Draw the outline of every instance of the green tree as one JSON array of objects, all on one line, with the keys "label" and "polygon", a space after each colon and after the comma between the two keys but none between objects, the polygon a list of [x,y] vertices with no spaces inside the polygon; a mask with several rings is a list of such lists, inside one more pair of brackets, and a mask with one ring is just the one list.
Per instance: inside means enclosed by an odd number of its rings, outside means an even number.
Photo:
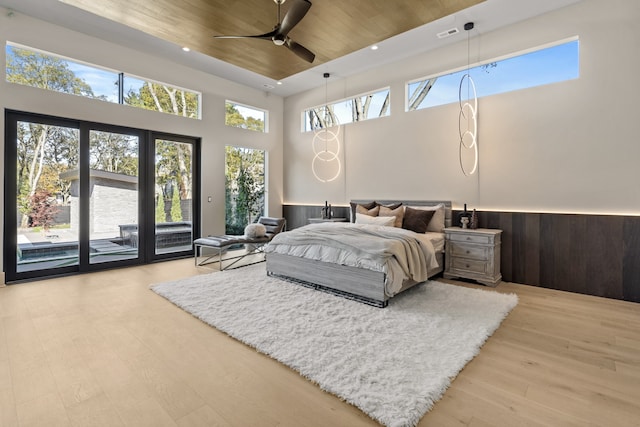
[{"label": "green tree", "polygon": [[138,138],[127,135],[108,132],[90,131],[90,168],[92,169],[133,176],[138,176],[138,149],[139,143]]},{"label": "green tree", "polygon": [[244,117],[239,111],[233,103],[226,102],[225,124],[229,126],[237,127],[245,129],[263,132],[264,130],[264,120],[252,117]]},{"label": "green tree", "polygon": [[155,220],[156,224],[160,223],[165,222],[164,200],[162,193],[157,193],[156,198]]},{"label": "green tree", "polygon": [[226,216],[226,234],[242,234],[246,225],[256,220],[264,211],[265,182],[264,177],[264,151],[245,148],[226,146],[226,155],[225,186]]},{"label": "green tree", "polygon": [[156,175],[157,193],[162,194],[164,199],[164,207],[167,214],[165,219],[166,223],[171,221],[171,214],[174,202],[174,191],[178,194],[176,206],[180,211],[180,217],[185,221],[191,221],[191,212],[190,208],[192,196],[191,186],[192,180],[192,145],[173,141],[156,140]]},{"label": "green tree", "polygon": [[182,221],[182,213],[179,195],[178,192],[174,192],[170,214],[171,216],[171,220],[174,222]]},{"label": "green tree", "polygon": [[6,58],[6,67],[7,81],[55,91],[95,98],[95,96],[90,86],[84,81],[76,76],[74,72],[69,68],[68,62],[60,58],[15,47],[11,47]]},{"label": "green tree", "polygon": [[194,118],[198,118],[198,104],[199,100],[197,94],[169,86],[157,83],[145,82],[138,91],[131,89],[125,96],[124,100],[125,104],[134,106],[150,110],[168,113],[185,117]]}]

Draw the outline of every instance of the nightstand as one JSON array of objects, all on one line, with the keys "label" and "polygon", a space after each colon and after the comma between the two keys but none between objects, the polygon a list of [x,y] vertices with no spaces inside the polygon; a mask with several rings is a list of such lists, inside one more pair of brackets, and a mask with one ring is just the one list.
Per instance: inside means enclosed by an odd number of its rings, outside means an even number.
[{"label": "nightstand", "polygon": [[308,218],[308,223],[313,223],[332,222],[347,222],[347,218],[335,217],[333,218]]},{"label": "nightstand", "polygon": [[444,229],[446,242],[445,247],[445,268],[443,276],[448,279],[463,278],[471,279],[488,286],[496,286],[501,280],[500,264],[501,238],[502,230],[492,229],[463,229],[459,227],[450,227]]}]

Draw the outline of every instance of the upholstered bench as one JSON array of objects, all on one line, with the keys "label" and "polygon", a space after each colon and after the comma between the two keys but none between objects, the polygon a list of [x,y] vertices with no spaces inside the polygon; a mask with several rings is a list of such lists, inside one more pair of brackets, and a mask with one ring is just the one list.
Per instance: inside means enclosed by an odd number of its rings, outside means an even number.
[{"label": "upholstered bench", "polygon": [[[197,266],[201,266],[213,262],[218,262],[221,271],[229,268],[245,257],[254,254],[263,252],[264,246],[278,233],[284,230],[285,226],[285,218],[260,217],[257,223],[251,224],[245,228],[245,235],[226,235],[202,237],[194,240],[194,261]],[[229,258],[223,260],[222,256],[230,247],[235,245],[245,245],[246,251],[244,254]],[[202,261],[198,262],[203,247],[211,249],[215,252]],[[233,262],[223,267],[223,261],[233,260]],[[255,227],[256,224],[260,224],[261,226]]]}]

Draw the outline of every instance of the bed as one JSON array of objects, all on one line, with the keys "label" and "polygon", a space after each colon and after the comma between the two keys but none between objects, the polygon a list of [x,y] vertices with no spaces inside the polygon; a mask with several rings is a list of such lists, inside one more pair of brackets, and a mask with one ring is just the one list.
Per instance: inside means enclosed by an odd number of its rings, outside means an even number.
[{"label": "bed", "polygon": [[[427,201],[351,200],[351,223],[336,222],[312,224],[279,234],[265,248],[267,274],[279,277],[321,290],[327,291],[376,306],[386,307],[390,298],[443,271],[444,263],[444,227],[451,226],[451,201]],[[379,215],[389,218],[400,211],[408,213],[406,219],[420,211],[433,211],[433,217],[428,222],[429,228],[424,232],[416,232],[402,228],[402,217],[396,216],[394,225],[383,219],[370,219]],[[372,208],[365,214],[370,206],[376,206],[380,209]]]}]

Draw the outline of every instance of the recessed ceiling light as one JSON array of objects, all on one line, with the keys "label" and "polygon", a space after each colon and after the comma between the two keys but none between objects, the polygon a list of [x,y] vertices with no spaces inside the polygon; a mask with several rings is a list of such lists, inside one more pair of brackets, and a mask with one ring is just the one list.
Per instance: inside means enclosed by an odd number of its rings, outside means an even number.
[{"label": "recessed ceiling light", "polygon": [[378,48],[378,45],[372,45],[370,49],[376,51],[374,50],[378,50],[379,46]]},{"label": "recessed ceiling light", "polygon": [[189,52],[190,50],[190,48],[185,46],[186,47],[182,47],[182,50],[186,52]]},{"label": "recessed ceiling light", "polygon": [[279,82],[278,80],[277,85],[282,85],[283,84],[280,80]]}]

